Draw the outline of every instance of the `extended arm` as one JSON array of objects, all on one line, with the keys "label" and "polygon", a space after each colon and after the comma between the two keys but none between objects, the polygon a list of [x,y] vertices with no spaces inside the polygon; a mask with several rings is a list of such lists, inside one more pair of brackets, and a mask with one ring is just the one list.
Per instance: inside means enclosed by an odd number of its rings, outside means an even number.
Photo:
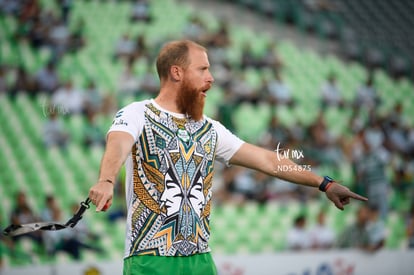
[{"label": "extended arm", "polygon": [[115,131],[109,133],[108,136],[105,151],[101,163],[98,182],[92,186],[89,192],[89,198],[91,199],[92,203],[96,205],[96,211],[105,210],[111,206],[113,195],[113,189],[116,178],[121,168],[132,148],[134,141],[132,136],[125,132]]},{"label": "extended arm", "polygon": [[[241,147],[230,160],[230,164],[238,165],[257,170],[275,177],[298,184],[314,187],[319,187],[323,180],[323,178],[310,171],[296,164],[288,158],[279,158],[276,152],[264,149],[251,144],[245,143]],[[342,210],[344,209],[344,205],[348,204],[351,198],[364,201],[368,199],[350,191],[347,187],[343,186],[337,182],[334,182],[326,192],[327,197],[336,205],[336,207]],[[288,169],[278,169],[281,167],[284,167]]]}]

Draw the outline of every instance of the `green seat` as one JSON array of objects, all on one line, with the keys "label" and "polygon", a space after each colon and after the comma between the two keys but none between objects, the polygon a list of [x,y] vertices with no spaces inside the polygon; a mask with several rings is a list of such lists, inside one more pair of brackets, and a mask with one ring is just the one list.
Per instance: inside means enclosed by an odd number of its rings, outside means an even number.
[{"label": "green seat", "polygon": [[265,105],[259,105],[255,108],[252,104],[244,103],[237,107],[234,113],[234,124],[237,132],[241,138],[253,143],[258,142],[259,138],[263,135],[269,122],[271,113],[270,107]]}]

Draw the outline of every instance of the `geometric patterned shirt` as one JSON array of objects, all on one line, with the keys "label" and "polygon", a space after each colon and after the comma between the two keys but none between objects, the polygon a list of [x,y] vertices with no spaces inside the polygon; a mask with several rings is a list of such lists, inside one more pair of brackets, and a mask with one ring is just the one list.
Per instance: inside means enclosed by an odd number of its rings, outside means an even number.
[{"label": "geometric patterned shirt", "polygon": [[122,109],[117,113],[109,131],[123,131],[132,135],[135,141],[125,164],[126,172],[127,228],[124,257],[135,255],[185,256],[211,251],[208,245],[210,234],[209,226],[214,164],[216,159],[227,163],[243,143],[220,123],[205,116],[201,121],[195,121],[187,118],[182,114],[173,113],[163,109],[153,100],[146,100],[130,104]]}]

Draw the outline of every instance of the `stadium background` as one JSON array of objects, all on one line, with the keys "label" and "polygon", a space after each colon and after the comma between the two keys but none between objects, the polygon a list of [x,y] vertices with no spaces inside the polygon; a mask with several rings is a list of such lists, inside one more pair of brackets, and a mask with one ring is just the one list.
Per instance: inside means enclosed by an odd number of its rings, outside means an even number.
[{"label": "stadium background", "polygon": [[[235,133],[249,142],[260,143],[274,114],[284,126],[299,123],[305,127],[313,123],[320,112],[320,87],[330,72],[335,73],[344,98],[348,101],[354,100],[356,90],[372,70],[382,103],[374,112],[387,117],[397,102],[402,104],[402,120],[408,129],[413,129],[414,97],[412,78],[413,42],[410,38],[414,23],[408,16],[414,7],[410,1],[378,1],[344,1],[340,7],[343,12],[321,11],[309,11],[303,1],[214,1],[209,4],[198,1],[161,0],[148,1],[151,20],[147,22],[130,22],[132,3],[128,1],[72,1],[68,25],[73,31],[79,22],[83,22],[81,32],[86,44],[74,52],[65,52],[56,64],[59,77],[62,82],[71,79],[77,87],[84,88],[91,78],[102,93],[117,108],[130,102],[151,96],[147,93],[128,95],[119,93],[119,77],[125,68],[125,62],[113,57],[116,43],[125,32],[132,37],[144,36],[152,57],[165,40],[183,38],[183,31],[194,17],[199,18],[209,32],[214,33],[220,26],[221,20],[225,19],[229,25],[230,44],[223,53],[231,68],[244,75],[248,85],[259,89],[263,75],[271,79],[271,71],[252,67],[242,68],[240,63],[244,44],[249,40],[254,56],[261,56],[272,41],[283,64],[281,74],[291,88],[296,105],[276,107],[265,101],[254,102],[242,101],[232,106],[232,122]],[[103,150],[102,146],[85,147],[82,142],[87,121],[84,115],[68,115],[63,112],[59,114],[71,138],[65,149],[45,147],[43,143],[43,127],[50,109],[50,94],[39,93],[32,97],[22,90],[12,97],[7,91],[0,91],[0,178],[1,224],[3,229],[8,223],[17,190],[24,190],[35,213],[42,210],[46,194],[54,194],[68,218],[71,204],[82,201],[96,178]],[[286,201],[275,199],[262,203],[252,200],[243,203],[217,202],[212,213],[212,235],[211,246],[215,254],[261,253],[265,252],[276,253],[286,251],[286,234],[296,216],[304,212],[311,226],[320,208],[326,209],[328,224],[338,233],[354,221],[358,204],[351,204],[345,212],[338,211],[321,195],[311,194],[306,200],[294,199]],[[36,74],[53,57],[50,48],[35,48],[16,34],[22,31],[16,15],[3,12],[0,21],[0,65],[11,71],[21,64],[30,74]],[[405,250],[407,246],[405,222],[413,196],[413,174],[409,175],[406,190],[395,187],[394,165],[390,162],[387,173],[391,186],[389,197],[390,210],[386,219],[387,232],[386,249]],[[122,219],[110,221],[107,214],[96,214],[90,211],[85,216],[85,221],[100,238],[98,243],[107,252],[102,255],[86,251],[82,253],[82,261],[103,261],[121,258],[124,244],[124,223]],[[28,240],[17,242],[13,254],[3,245],[3,267],[16,267],[51,263],[66,263],[74,260],[60,252],[53,260],[43,254],[40,247]],[[322,114],[331,135],[352,139],[353,132],[348,125],[353,109],[328,108]],[[339,165],[322,161],[312,167],[315,171],[342,179],[345,185],[356,188],[352,164],[346,161]],[[206,109],[207,116],[219,117],[227,91],[216,84],[209,93]],[[133,64],[133,72],[138,77],[154,71],[152,59],[138,58]],[[58,15],[62,16],[60,2],[51,0],[39,0],[41,10],[51,10]],[[97,124],[102,133],[110,126],[114,112],[98,114]],[[6,75],[7,83],[12,84],[14,77],[12,73]],[[121,204],[123,196],[121,191],[116,203]],[[412,164],[412,155],[403,160]],[[398,159],[400,152],[390,152]],[[221,172],[216,177],[219,183]]]}]

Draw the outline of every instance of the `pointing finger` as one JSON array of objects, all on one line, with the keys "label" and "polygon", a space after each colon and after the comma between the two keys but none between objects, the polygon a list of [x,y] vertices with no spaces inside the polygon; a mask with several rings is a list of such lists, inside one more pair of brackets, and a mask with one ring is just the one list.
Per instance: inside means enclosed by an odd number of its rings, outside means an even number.
[{"label": "pointing finger", "polygon": [[368,201],[368,198],[362,196],[350,191],[350,197],[361,201]]}]

